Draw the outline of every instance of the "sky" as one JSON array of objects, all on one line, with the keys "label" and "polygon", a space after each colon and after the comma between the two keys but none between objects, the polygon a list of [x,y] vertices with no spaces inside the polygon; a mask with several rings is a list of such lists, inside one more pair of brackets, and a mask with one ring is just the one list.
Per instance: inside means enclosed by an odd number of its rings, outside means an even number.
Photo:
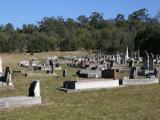
[{"label": "sky", "polygon": [[148,12],[151,17],[155,16],[160,10],[160,0],[1,0],[0,3],[0,24],[4,24],[11,23],[16,27],[20,27],[24,24],[30,24],[34,23],[35,24],[43,19],[43,17],[50,17],[55,16],[53,17],[63,16],[63,18],[71,18],[76,19],[78,16],[83,15],[90,16],[92,12],[96,12],[103,13],[105,19],[111,19],[116,17],[118,13],[124,14],[127,19],[128,15],[137,10],[143,8],[147,8]]}]

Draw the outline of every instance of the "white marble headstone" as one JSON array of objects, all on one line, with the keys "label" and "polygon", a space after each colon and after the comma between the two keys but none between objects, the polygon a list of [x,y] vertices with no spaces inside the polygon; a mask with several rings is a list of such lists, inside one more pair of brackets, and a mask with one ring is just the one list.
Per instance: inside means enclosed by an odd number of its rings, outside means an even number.
[{"label": "white marble headstone", "polygon": [[35,96],[37,97],[40,96],[40,84],[39,80],[36,80],[37,82],[34,92],[35,92]]},{"label": "white marble headstone", "polygon": [[128,50],[128,46],[126,49],[126,53],[125,58],[126,60],[129,59]]},{"label": "white marble headstone", "polygon": [[29,90],[29,96],[35,97],[39,97],[40,95],[40,84],[39,80],[33,80],[31,83]]}]

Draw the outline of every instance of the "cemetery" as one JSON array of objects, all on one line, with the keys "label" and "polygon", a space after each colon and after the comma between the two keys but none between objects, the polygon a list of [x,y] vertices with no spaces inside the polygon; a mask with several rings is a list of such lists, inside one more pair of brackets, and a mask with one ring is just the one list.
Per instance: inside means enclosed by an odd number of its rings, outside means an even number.
[{"label": "cemetery", "polygon": [[[83,103],[90,101],[87,105],[94,105],[99,101],[100,106],[104,106],[104,102],[112,108],[115,101],[116,104],[120,102],[119,100],[128,101],[128,99],[132,102],[138,107],[143,102],[139,102],[138,99],[144,100],[145,96],[149,100],[149,94],[153,96],[156,94],[158,95],[160,89],[159,84],[159,70],[160,66],[156,59],[152,54],[145,51],[143,56],[133,56],[132,57],[127,47],[126,50],[123,54],[118,52],[114,55],[105,55],[99,51],[98,53],[93,53],[89,56],[87,51],[84,55],[80,55],[78,51],[74,53],[74,56],[68,55],[71,52],[65,53],[58,52],[44,53],[36,53],[32,55],[15,54],[17,59],[13,60],[13,61],[8,58],[13,56],[9,55],[2,54],[0,61],[0,74],[1,78],[0,85],[0,114],[4,111],[8,111],[9,108],[13,108],[10,111],[14,110],[19,111],[24,110],[28,114],[30,113],[29,110],[32,109],[34,114],[38,109],[42,109],[44,112],[38,112],[39,116],[46,114],[51,109],[53,109],[55,115],[59,113],[64,110],[67,111],[64,107],[72,106],[72,105],[77,107],[78,103],[85,108],[86,107]],[[126,102],[123,106],[119,104],[119,107],[124,110],[126,105],[134,108],[134,106]],[[134,96],[134,94],[139,94],[142,96]],[[132,94],[136,99],[132,100]],[[77,115],[77,109],[73,112]],[[44,57],[48,55],[49,56],[55,56],[53,57]],[[56,70],[56,66],[61,69]],[[96,109],[96,106],[92,106],[92,108]],[[114,113],[114,108],[110,110]],[[41,67],[41,69],[37,69],[36,67]],[[65,112],[64,117],[68,114]],[[154,100],[155,103],[159,101]],[[157,100],[158,96],[155,96]],[[107,107],[102,110],[106,110]],[[3,117],[7,117],[5,114]],[[22,118],[21,114],[19,118]],[[18,111],[16,114],[18,115]]]},{"label": "cemetery", "polygon": [[1,1],[0,14],[0,120],[159,120],[160,118],[160,1],[143,0],[125,0],[114,0],[94,0],[90,1],[86,0],[81,0],[77,1],[73,0],[20,0],[6,0]]}]

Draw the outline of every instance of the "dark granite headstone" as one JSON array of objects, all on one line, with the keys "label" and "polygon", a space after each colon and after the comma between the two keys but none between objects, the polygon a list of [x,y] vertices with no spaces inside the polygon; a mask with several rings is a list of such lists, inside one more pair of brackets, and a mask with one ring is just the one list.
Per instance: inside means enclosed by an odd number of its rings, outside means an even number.
[{"label": "dark granite headstone", "polygon": [[129,63],[129,67],[133,67],[134,65],[134,60],[130,60]]},{"label": "dark granite headstone", "polygon": [[52,60],[51,59],[49,63],[51,67],[51,73],[53,73],[53,70],[54,66],[53,68],[54,65]]},{"label": "dark granite headstone", "polygon": [[63,84],[63,88],[71,89],[75,89],[75,85],[76,81],[65,81]]},{"label": "dark granite headstone", "polygon": [[116,70],[115,69],[111,70],[113,69],[109,69],[107,70],[102,70],[102,78],[111,78],[116,79]]},{"label": "dark granite headstone", "polygon": [[150,53],[149,56],[149,70],[154,70],[154,60],[153,62],[154,58],[154,57],[152,53]]},{"label": "dark granite headstone", "polygon": [[154,69],[154,74],[157,78],[158,72],[158,71],[155,67]]},{"label": "dark granite headstone", "polygon": [[136,67],[132,67],[131,69],[129,78],[132,79],[134,79],[136,76]]}]

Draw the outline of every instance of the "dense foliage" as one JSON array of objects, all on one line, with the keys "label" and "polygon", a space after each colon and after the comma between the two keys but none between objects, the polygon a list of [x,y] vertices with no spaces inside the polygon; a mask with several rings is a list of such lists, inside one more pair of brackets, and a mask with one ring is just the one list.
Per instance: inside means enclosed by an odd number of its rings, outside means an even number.
[{"label": "dense foliage", "polygon": [[149,16],[146,9],[141,9],[136,11],[129,15],[127,19],[125,19],[125,16],[119,13],[116,18],[107,20],[103,18],[103,14],[97,12],[93,12],[89,17],[83,15],[79,16],[76,20],[69,18],[65,20],[63,17],[56,17],[58,18],[52,17],[50,18],[46,17],[41,21],[36,24],[24,24],[22,28],[17,28],[15,29],[11,23],[6,24],[0,26],[0,52],[38,52],[54,50],[73,50],[84,49],[101,50],[105,52],[110,53],[114,52],[118,50],[121,51],[127,46],[129,46],[130,50],[140,49],[143,50],[147,50],[156,53],[160,53],[160,50],[157,48],[160,48],[160,23],[159,19],[160,17],[160,13],[156,16],[152,18]]}]

